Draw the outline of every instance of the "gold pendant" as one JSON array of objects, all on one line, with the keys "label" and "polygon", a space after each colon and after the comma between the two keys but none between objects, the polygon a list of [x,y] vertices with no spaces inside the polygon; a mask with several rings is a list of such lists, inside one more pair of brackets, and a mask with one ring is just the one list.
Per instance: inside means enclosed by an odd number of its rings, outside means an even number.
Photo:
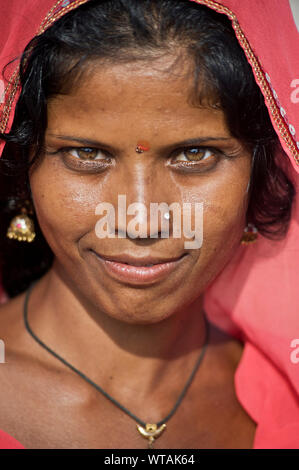
[{"label": "gold pendant", "polygon": [[9,227],[7,233],[7,237],[11,239],[15,239],[21,241],[32,242],[36,235],[34,229],[34,224],[31,218],[29,218],[26,214],[22,213],[12,219]]},{"label": "gold pendant", "polygon": [[141,426],[137,424],[137,428],[140,434],[147,439],[148,439],[149,443],[149,448],[152,448],[155,439],[160,436],[166,427],[166,424],[162,424],[158,429],[156,424],[151,424],[147,423],[145,429]]}]

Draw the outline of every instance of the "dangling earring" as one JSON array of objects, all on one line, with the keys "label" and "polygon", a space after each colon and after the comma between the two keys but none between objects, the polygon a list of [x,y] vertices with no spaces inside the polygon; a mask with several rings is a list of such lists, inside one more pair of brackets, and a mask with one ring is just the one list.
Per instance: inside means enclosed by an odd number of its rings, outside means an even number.
[{"label": "dangling earring", "polygon": [[249,224],[245,227],[241,241],[241,244],[243,244],[247,245],[252,243],[256,241],[258,237],[258,229],[253,225],[255,224],[247,223]]},{"label": "dangling earring", "polygon": [[[33,221],[28,215],[28,211],[25,206],[21,208],[21,214],[16,215],[11,221],[7,233],[7,237],[10,239],[15,239],[21,241],[32,242],[36,235]],[[33,213],[32,209],[30,212]],[[25,201],[28,202],[30,201]]]}]

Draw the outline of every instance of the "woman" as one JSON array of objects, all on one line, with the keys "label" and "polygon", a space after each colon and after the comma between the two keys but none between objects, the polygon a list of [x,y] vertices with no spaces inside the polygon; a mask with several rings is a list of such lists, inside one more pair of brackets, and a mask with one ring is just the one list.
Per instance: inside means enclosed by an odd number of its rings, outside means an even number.
[{"label": "woman", "polygon": [[[246,27],[247,5],[239,8],[231,2],[168,0],[92,1],[42,2],[42,9],[12,16],[14,24],[22,20],[22,40],[6,36],[5,64],[23,50],[31,38],[38,34],[26,49],[21,62],[21,88],[16,81],[17,74],[8,82],[2,111],[3,169],[3,215],[2,258],[3,286],[11,299],[2,306],[1,337],[5,343],[7,366],[1,368],[1,403],[5,403],[0,427],[26,448],[144,448],[146,444],[159,448],[222,448],[295,447],[298,443],[295,431],[299,424],[298,399],[290,373],[287,379],[283,360],[276,366],[255,347],[257,338],[246,313],[241,320],[232,317],[245,307],[236,301],[236,288],[241,288],[252,317],[263,333],[263,341],[268,344],[262,310],[252,313],[260,285],[245,277],[262,264],[265,278],[274,256],[281,271],[292,272],[286,260],[295,259],[296,251],[289,248],[294,239],[295,185],[294,169],[299,170],[295,120],[286,124],[286,110],[278,105],[278,95],[256,58],[236,18]],[[194,248],[184,244],[188,235],[175,237],[174,229],[188,218],[175,223],[174,212],[165,213],[171,229],[165,237],[162,220],[152,233],[152,215],[138,210],[138,235],[129,210],[125,220],[118,204],[120,195],[126,195],[126,205],[149,209],[151,203],[203,205],[203,244]],[[99,203],[115,207],[116,219],[106,219],[106,227],[100,223]],[[272,15],[285,15],[295,31],[288,2]],[[17,238],[25,225],[28,243],[4,237],[10,221],[9,236]],[[293,306],[287,281],[282,288],[285,307]],[[255,240],[258,228],[258,240],[251,246],[240,245],[241,239]],[[275,275],[262,286],[271,290],[275,284]],[[221,317],[215,306],[215,298],[226,314]],[[14,62],[5,68],[9,78],[15,68]],[[248,34],[254,43],[252,23],[248,20]],[[282,421],[270,422],[282,412]],[[17,222],[10,220],[23,209]],[[161,266],[139,268],[152,263]],[[230,282],[237,272],[237,282]]]}]

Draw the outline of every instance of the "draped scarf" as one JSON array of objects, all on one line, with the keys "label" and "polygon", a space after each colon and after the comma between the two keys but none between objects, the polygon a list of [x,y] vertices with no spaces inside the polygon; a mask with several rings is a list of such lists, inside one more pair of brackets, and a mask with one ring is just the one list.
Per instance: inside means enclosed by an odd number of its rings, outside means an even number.
[{"label": "draped scarf", "polygon": [[[223,330],[244,341],[244,349],[234,377],[237,397],[242,405],[257,424],[253,448],[299,448],[299,292],[298,285],[299,263],[299,215],[298,198],[296,195],[289,231],[283,241],[272,241],[260,236],[257,242],[249,246],[240,245],[230,261],[207,289],[204,296],[205,311],[210,321]],[[288,156],[286,170],[298,193],[299,153],[299,56],[298,52],[299,26],[298,8],[293,0],[191,0],[226,15],[230,19],[238,41],[245,53],[257,83],[263,95],[274,128],[279,138],[282,150],[277,148],[278,158],[283,158],[282,151]],[[21,54],[27,44],[34,36],[42,33],[63,15],[89,0],[27,0],[23,2],[16,0],[0,0],[1,27],[0,32],[0,132],[9,132],[13,121],[15,108],[20,92],[17,59],[8,66],[4,77],[2,71],[4,66]],[[5,144],[2,140],[0,144],[0,157]]]}]

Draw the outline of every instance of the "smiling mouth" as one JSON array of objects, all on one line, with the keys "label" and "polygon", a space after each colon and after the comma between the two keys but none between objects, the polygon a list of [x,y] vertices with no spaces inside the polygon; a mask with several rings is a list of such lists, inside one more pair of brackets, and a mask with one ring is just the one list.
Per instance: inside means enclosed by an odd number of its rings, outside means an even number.
[{"label": "smiling mouth", "polygon": [[115,256],[107,257],[109,256],[102,255],[96,252],[94,252],[96,255],[105,261],[118,263],[130,266],[141,267],[150,267],[158,265],[162,265],[167,263],[171,263],[179,260],[188,253],[184,253],[178,257],[168,258],[163,258],[165,259],[150,256],[144,257],[135,257],[131,255],[126,254],[122,254]]},{"label": "smiling mouth", "polygon": [[119,259],[115,259],[104,257],[91,250],[95,255],[100,264],[110,276],[119,281],[134,284],[146,284],[156,282],[166,278],[173,272],[179,268],[187,254],[186,252],[178,258],[166,259],[165,260],[151,259],[151,263],[144,261],[149,261],[148,259],[134,258],[127,255],[119,255]]}]

